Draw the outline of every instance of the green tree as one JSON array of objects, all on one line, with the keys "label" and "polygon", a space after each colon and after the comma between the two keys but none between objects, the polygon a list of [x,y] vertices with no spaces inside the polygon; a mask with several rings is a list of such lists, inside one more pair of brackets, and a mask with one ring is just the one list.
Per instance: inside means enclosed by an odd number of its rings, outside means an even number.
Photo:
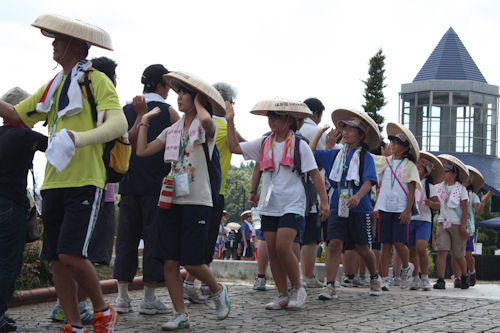
[{"label": "green tree", "polygon": [[377,124],[380,132],[383,130],[382,124],[384,121],[384,117],[378,113],[387,103],[384,95],[383,90],[387,85],[383,83],[386,78],[384,75],[385,71],[384,67],[385,65],[385,56],[380,49],[369,61],[370,66],[368,72],[369,76],[367,80],[362,82],[366,85],[364,92],[365,103],[362,107]]},{"label": "green tree", "polygon": [[228,173],[225,194],[225,210],[227,210],[229,214],[229,222],[240,222],[240,213],[251,208],[248,203],[248,199],[250,191],[251,181],[251,177],[255,163],[251,162],[249,163],[241,163],[239,167],[231,165]]}]

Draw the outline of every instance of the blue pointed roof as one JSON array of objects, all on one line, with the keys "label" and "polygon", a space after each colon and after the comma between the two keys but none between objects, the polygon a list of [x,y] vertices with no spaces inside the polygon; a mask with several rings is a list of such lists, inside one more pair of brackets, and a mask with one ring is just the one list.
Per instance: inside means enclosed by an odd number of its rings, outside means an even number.
[{"label": "blue pointed roof", "polygon": [[481,72],[473,60],[458,36],[452,28],[450,27],[444,35],[415,78],[412,82],[431,80],[469,80],[487,83]]}]

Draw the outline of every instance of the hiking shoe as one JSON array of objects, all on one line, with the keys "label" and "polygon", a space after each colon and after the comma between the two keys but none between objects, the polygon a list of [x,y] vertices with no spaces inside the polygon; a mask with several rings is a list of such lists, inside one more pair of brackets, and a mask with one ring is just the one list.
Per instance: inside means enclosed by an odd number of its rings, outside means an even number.
[{"label": "hiking shoe", "polygon": [[52,313],[50,317],[53,321],[64,321],[66,320],[64,312],[61,305],[58,304],[54,306]]},{"label": "hiking shoe", "polygon": [[472,273],[470,273],[469,276],[469,283],[471,287],[474,286],[475,286],[476,282],[476,272]]},{"label": "hiking shoe", "polygon": [[289,297],[281,294],[279,294],[275,299],[275,300],[267,304],[266,303],[265,309],[268,310],[277,310],[286,309],[287,306],[289,301]]},{"label": "hiking shoe", "polygon": [[190,326],[190,322],[189,315],[186,313],[179,313],[175,312],[170,320],[162,325],[161,327],[162,331],[173,331],[179,329],[185,328],[189,328]]},{"label": "hiking shoe", "polygon": [[124,313],[128,313],[133,311],[132,307],[131,306],[131,299],[127,297],[117,297],[115,300],[114,305],[115,311],[121,314]]},{"label": "hiking shoe", "polygon": [[382,277],[381,289],[384,291],[388,291],[390,290],[391,280],[389,277],[384,277],[383,279]]},{"label": "hiking shoe", "polygon": [[353,287],[353,279],[351,279],[347,276],[345,274],[343,281],[341,283],[342,286],[345,287]]},{"label": "hiking shoe", "polygon": [[392,279],[391,284],[391,285],[396,286],[400,286],[401,284],[401,277],[394,277],[394,279]]},{"label": "hiking shoe", "polygon": [[401,289],[405,289],[406,288],[410,285],[412,277],[412,275],[414,268],[414,266],[410,261],[406,269],[402,269],[401,272],[401,281],[400,285]]},{"label": "hiking shoe", "polygon": [[321,300],[330,300],[338,298],[337,294],[336,293],[335,287],[330,284],[326,285],[328,286],[323,287],[318,297]]},{"label": "hiking shoe", "polygon": [[293,289],[289,298],[289,301],[287,307],[288,310],[298,310],[305,302],[307,295],[305,288],[301,286],[299,289]]},{"label": "hiking shoe", "polygon": [[86,333],[89,331],[85,328],[80,329],[76,328],[73,328],[71,324],[66,324],[63,330],[62,329],[62,333]]},{"label": "hiking shoe", "polygon": [[369,281],[368,281],[365,279],[358,277],[360,276],[355,276],[352,282],[353,287],[361,288],[365,288],[369,287]]},{"label": "hiking shoe", "polygon": [[461,279],[461,284],[460,288],[463,289],[468,289],[470,285],[469,282],[469,277],[467,275],[463,275],[462,277],[461,275],[460,281]]},{"label": "hiking shoe", "polygon": [[92,309],[88,306],[84,306],[80,311],[80,317],[83,325],[86,325],[90,324],[93,318],[93,313]]},{"label": "hiking shoe", "polygon": [[228,289],[226,285],[222,284],[220,284],[222,288],[222,291],[218,294],[211,296],[215,303],[217,320],[223,320],[227,318],[230,312],[230,302],[228,296]]},{"label": "hiking shoe", "polygon": [[114,331],[114,327],[118,321],[118,314],[112,306],[108,304],[108,310],[103,312],[97,312],[93,313],[93,317],[92,322],[94,329],[94,333],[109,333]]},{"label": "hiking shoe", "polygon": [[461,288],[461,280],[458,276],[457,278],[454,278],[454,288]]},{"label": "hiking shoe", "polygon": [[302,280],[305,285],[306,288],[320,288],[324,287],[324,284],[314,277],[310,278],[308,278],[304,277]]},{"label": "hiking shoe", "polygon": [[264,277],[257,277],[255,280],[253,288],[258,291],[266,291],[266,278]]},{"label": "hiking shoe", "polygon": [[421,283],[421,287],[423,291],[428,291],[432,289],[431,285],[428,278],[422,278]]},{"label": "hiking shoe", "polygon": [[420,288],[420,284],[421,284],[420,280],[418,276],[414,276],[409,286],[409,289],[412,290],[419,290]]},{"label": "hiking shoe", "polygon": [[440,278],[439,278],[435,284],[433,286],[434,289],[446,289],[445,283],[444,279]]},{"label": "hiking shoe", "polygon": [[168,308],[160,299],[155,296],[153,300],[143,300],[140,306],[140,310],[139,313],[142,314],[152,315],[156,314],[160,314],[169,312]]},{"label": "hiking shoe", "polygon": [[371,279],[369,283],[370,284],[370,288],[369,295],[374,296],[381,296],[382,294],[382,282],[380,276],[376,279]]},{"label": "hiking shoe", "polygon": [[197,288],[192,288],[184,286],[183,288],[184,292],[184,298],[195,304],[205,304],[207,301],[209,297],[201,294],[200,290]]},{"label": "hiking shoe", "polygon": [[0,315],[0,332],[8,332],[15,331],[17,330],[17,326],[15,322],[12,322],[12,319],[6,315],[4,314],[2,315]]}]

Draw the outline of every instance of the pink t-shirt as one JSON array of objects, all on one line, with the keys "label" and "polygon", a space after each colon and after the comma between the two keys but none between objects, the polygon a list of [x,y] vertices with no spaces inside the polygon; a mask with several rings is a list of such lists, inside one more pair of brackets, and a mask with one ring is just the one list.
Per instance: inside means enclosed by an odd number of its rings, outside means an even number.
[{"label": "pink t-shirt", "polygon": [[114,184],[110,183],[109,182],[106,186],[106,188],[104,202],[113,202],[115,201]]}]

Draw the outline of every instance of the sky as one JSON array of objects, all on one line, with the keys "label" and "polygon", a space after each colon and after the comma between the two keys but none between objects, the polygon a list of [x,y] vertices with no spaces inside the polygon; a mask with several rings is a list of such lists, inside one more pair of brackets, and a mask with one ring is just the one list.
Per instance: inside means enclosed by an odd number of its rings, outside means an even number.
[{"label": "sky", "polygon": [[[246,1],[193,0],[173,1],[94,1],[49,0],[39,1],[1,1],[0,20],[1,70],[0,95],[16,85],[32,94],[61,69],[52,59],[52,40],[43,36],[31,23],[41,14],[56,14],[78,19],[98,26],[110,34],[114,48],[113,52],[95,47],[90,48],[89,57],[106,56],[117,60],[118,90],[120,102],[124,104],[143,91],[140,79],[143,70],[150,64],[160,63],[169,69],[190,72],[210,83],[225,81],[239,89],[235,106],[237,130],[248,140],[254,139],[268,130],[266,118],[249,114],[250,109],[260,100],[277,97],[301,100],[314,96],[321,99],[326,108],[322,123],[331,124],[330,112],[339,107],[350,107],[362,109],[364,85],[362,81],[368,78],[369,59],[381,48],[386,58],[386,87],[384,91],[388,103],[381,112],[387,121],[398,121],[398,107],[401,84],[411,82],[446,31],[451,27],[455,30],[489,84],[500,85],[500,67],[497,62],[500,48],[497,38],[500,28],[500,2],[492,0],[466,1],[462,0],[378,1],[290,0],[282,1],[262,0]],[[176,94],[172,91],[166,101],[177,108]],[[242,161],[241,157],[233,157],[232,163],[237,165]]]}]

